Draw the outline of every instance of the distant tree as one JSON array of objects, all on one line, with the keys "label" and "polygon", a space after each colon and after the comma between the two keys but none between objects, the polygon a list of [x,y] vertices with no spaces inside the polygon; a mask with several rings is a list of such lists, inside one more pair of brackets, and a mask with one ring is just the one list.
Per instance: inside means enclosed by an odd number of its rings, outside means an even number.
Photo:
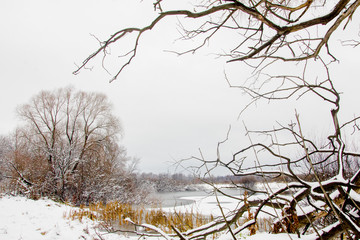
[{"label": "distant tree", "polygon": [[[125,150],[118,146],[118,138],[121,131],[120,122],[112,113],[112,107],[105,95],[97,93],[76,92],[71,88],[64,88],[53,91],[42,91],[31,99],[29,103],[18,107],[18,114],[26,124],[18,130],[16,149],[25,149],[30,158],[37,162],[37,165],[33,165],[34,170],[31,174],[39,170],[36,166],[46,169],[46,176],[44,176],[46,184],[42,187],[63,199],[76,184],[78,191],[85,178],[89,179],[98,175],[109,176],[115,167],[123,167],[127,158],[122,154]],[[34,176],[27,177],[31,184]],[[27,161],[22,157],[20,161]]]},{"label": "distant tree", "polygon": [[0,139],[0,182],[9,176],[8,173],[6,165],[8,155],[11,150],[11,143],[8,137],[6,136],[2,136],[1,134]]},{"label": "distant tree", "polygon": [[[205,159],[202,154],[187,160],[199,163],[196,172],[205,169],[205,176],[212,175],[214,169],[221,167],[237,177],[254,176],[262,177],[264,183],[279,177],[291,181],[278,189],[267,188],[268,191],[250,190],[260,193],[262,197],[240,197],[238,206],[226,216],[202,227],[181,233],[174,228],[180,239],[199,239],[223,230],[228,232],[233,239],[237,239],[237,234],[257,223],[261,212],[267,212],[266,206],[272,206],[276,211],[268,215],[272,220],[274,233],[282,232],[302,234],[308,234],[310,239],[332,239],[346,235],[348,239],[360,239],[360,169],[353,169],[358,166],[360,155],[344,142],[345,136],[357,142],[356,136],[348,133],[359,131],[358,115],[349,119],[340,119],[341,95],[335,86],[330,64],[338,61],[331,48],[340,42],[344,45],[359,46],[358,32],[350,40],[343,34],[348,28],[358,24],[359,18],[356,13],[360,4],[360,0],[340,0],[336,1],[320,0],[283,1],[271,0],[196,0],[171,2],[164,0],[155,0],[154,8],[158,15],[145,27],[131,27],[118,30],[107,39],[100,43],[100,47],[87,57],[74,73],[76,74],[98,56],[108,57],[109,48],[130,36],[134,36],[132,47],[120,55],[125,59],[111,79],[115,80],[132,61],[136,57],[145,34],[171,17],[178,17],[182,40],[190,40],[190,48],[171,51],[179,55],[196,52],[212,43],[220,49],[219,57],[225,58],[227,62],[242,63],[242,67],[251,67],[252,76],[243,76],[247,80],[240,84],[233,84],[230,78],[225,77],[231,87],[237,88],[252,99],[241,114],[250,106],[262,100],[277,103],[281,100],[286,101],[311,97],[312,101],[324,103],[324,108],[328,109],[328,118],[332,124],[331,133],[320,142],[326,143],[321,145],[306,134],[298,112],[292,122],[286,124],[278,122],[272,129],[250,130],[245,125],[245,132],[249,139],[250,144],[235,151],[231,157],[223,157],[221,147],[228,140],[219,143],[217,154],[213,159]],[[239,226],[236,221],[251,209],[254,217]],[[307,168],[311,179],[299,174],[298,168]],[[258,135],[266,136],[269,141],[255,141]],[[292,156],[293,152],[300,152],[301,156]],[[335,221],[322,221],[330,217]],[[355,165],[346,166],[347,161]],[[351,56],[354,60],[358,56]],[[325,176],[320,174],[330,173]]]}]

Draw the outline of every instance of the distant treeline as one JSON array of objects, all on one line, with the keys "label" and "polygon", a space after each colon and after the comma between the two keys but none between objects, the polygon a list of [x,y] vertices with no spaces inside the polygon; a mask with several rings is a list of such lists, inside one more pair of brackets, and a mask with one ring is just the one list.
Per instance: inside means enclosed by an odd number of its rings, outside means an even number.
[{"label": "distant treeline", "polygon": [[137,175],[139,180],[148,182],[148,186],[153,186],[154,191],[161,192],[184,191],[190,191],[199,190],[198,184],[205,184],[209,182],[217,184],[236,184],[246,186],[250,186],[262,180],[261,177],[253,176],[235,176],[231,175],[221,176],[215,176],[210,179],[206,178],[201,179],[198,177],[190,174],[176,173],[172,174],[168,173],[162,173],[158,174],[150,173],[142,173]]}]

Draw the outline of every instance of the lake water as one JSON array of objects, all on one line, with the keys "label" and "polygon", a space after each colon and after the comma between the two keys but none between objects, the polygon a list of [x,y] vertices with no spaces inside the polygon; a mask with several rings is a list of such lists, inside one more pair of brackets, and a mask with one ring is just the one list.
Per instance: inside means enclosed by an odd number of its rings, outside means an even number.
[{"label": "lake water", "polygon": [[[166,211],[172,211],[187,212],[191,211],[197,212],[204,215],[220,216],[223,214],[238,208],[241,202],[238,198],[242,198],[244,195],[244,190],[242,189],[226,188],[226,186],[221,188],[221,191],[225,192],[227,196],[223,196],[219,192],[215,197],[215,194],[210,190],[185,191],[157,193],[153,196],[161,201],[161,207]],[[285,184],[279,183],[270,183],[266,185],[262,184],[256,184],[255,188],[259,190],[267,191],[266,187],[270,187],[274,192]],[[218,207],[220,203],[221,208]]]},{"label": "lake water", "polygon": [[[198,191],[192,191],[170,192],[165,192],[155,193],[154,196],[155,198],[159,199],[163,208],[171,207],[180,206],[191,204],[195,201],[190,198],[193,197],[205,197],[212,196],[215,194],[209,190],[210,191],[200,190]],[[242,195],[244,191],[237,189],[222,189],[222,191],[229,195],[238,197]]]}]

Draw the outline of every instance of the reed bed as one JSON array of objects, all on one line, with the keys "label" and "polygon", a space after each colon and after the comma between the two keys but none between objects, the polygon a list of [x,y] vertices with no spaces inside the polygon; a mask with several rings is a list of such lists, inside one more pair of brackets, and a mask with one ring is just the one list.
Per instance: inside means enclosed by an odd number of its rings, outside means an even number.
[{"label": "reed bed", "polygon": [[[134,226],[126,220],[128,218],[137,224],[145,223],[150,224],[159,228],[166,233],[170,234],[174,234],[173,227],[177,228],[179,231],[184,232],[190,229],[197,228],[214,220],[214,217],[200,214],[196,211],[182,212],[173,211],[169,212],[164,211],[160,206],[154,206],[151,208],[147,208],[143,206],[137,206],[121,203],[117,201],[105,203],[92,203],[88,206],[81,205],[79,208],[71,210],[63,216],[72,220],[77,219],[81,221],[84,217],[89,219],[102,221],[116,229],[126,230],[133,229]],[[256,225],[249,228],[250,234],[254,234],[258,231],[263,232],[267,232],[271,231],[273,222],[268,218],[258,218]],[[253,219],[249,209],[249,215],[244,218],[240,218],[236,224],[241,225],[248,220]],[[212,236],[215,238],[216,234]]]},{"label": "reed bed", "polygon": [[169,212],[165,212],[160,206],[155,206],[151,208],[147,208],[143,206],[136,206],[113,201],[105,204],[101,203],[93,203],[88,206],[81,205],[78,209],[74,209],[67,213],[65,217],[73,220],[77,219],[81,221],[84,217],[105,222],[105,223],[115,227],[126,228],[131,224],[126,219],[128,218],[138,224],[145,223],[153,225],[159,228],[163,231],[170,234],[174,233],[171,226],[175,227],[182,232],[205,224],[213,220],[214,216],[205,216],[191,210],[190,212],[179,212],[175,211]]}]

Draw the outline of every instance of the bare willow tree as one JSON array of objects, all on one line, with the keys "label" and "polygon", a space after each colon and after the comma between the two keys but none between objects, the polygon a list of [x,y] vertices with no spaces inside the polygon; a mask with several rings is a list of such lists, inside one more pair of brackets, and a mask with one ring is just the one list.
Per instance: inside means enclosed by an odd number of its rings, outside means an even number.
[{"label": "bare willow tree", "polygon": [[[48,169],[45,171],[48,184],[48,191],[52,192],[63,199],[66,190],[70,183],[79,183],[80,179],[74,179],[75,175],[84,177],[84,170],[89,165],[92,169],[95,164],[110,164],[109,170],[114,166],[113,162],[117,161],[121,151],[117,143],[118,137],[121,129],[119,121],[112,113],[111,105],[105,95],[97,93],[76,92],[71,88],[66,88],[53,91],[43,91],[32,98],[30,102],[19,107],[18,112],[19,116],[24,120],[25,126],[18,130],[16,146],[19,150],[21,144],[23,148],[28,149],[43,168]],[[27,183],[29,186],[33,185],[32,181],[28,180]],[[112,152],[112,154],[106,154],[106,152]],[[22,174],[19,170],[18,175]]]},{"label": "bare willow tree", "polygon": [[[194,239],[203,238],[216,232],[225,231],[234,238],[245,229],[256,225],[260,215],[266,213],[273,223],[272,232],[276,233],[283,232],[309,235],[309,239],[332,239],[346,235],[348,239],[360,239],[360,170],[358,170],[360,153],[355,152],[345,141],[352,129],[358,130],[357,117],[344,120],[340,118],[340,94],[336,89],[329,64],[337,60],[331,49],[335,35],[342,40],[347,40],[341,33],[353,23],[360,0],[340,0],[336,1],[320,0],[284,1],[258,0],[212,0],[192,1],[186,8],[180,3],[169,3],[165,0],[154,1],[154,10],[159,14],[146,27],[132,27],[121,29],[102,42],[99,48],[88,57],[83,62],[74,73],[78,73],[83,69],[95,58],[99,56],[107,57],[108,49],[119,41],[135,35],[132,47],[123,54],[124,61],[112,79],[114,81],[136,56],[144,33],[150,31],[160,23],[171,17],[177,17],[182,31],[182,41],[191,40],[192,47],[185,50],[176,50],[172,51],[179,55],[194,53],[212,43],[221,44],[222,53],[217,53],[229,63],[242,63],[254,69],[251,80],[237,86],[225,76],[230,85],[251,97],[250,105],[262,100],[271,102],[312,97],[328,104],[332,126],[331,133],[319,143],[305,134],[299,115],[296,112],[294,121],[288,124],[279,124],[274,128],[267,130],[245,130],[251,144],[238,150],[229,158],[221,156],[221,147],[226,141],[219,143],[217,156],[212,159],[206,159],[202,156],[189,158],[193,162],[198,162],[197,169],[205,168],[205,176],[211,175],[213,170],[220,167],[224,168],[235,176],[261,176],[265,182],[276,177],[286,180],[286,184],[278,189],[267,188],[267,192],[234,184],[234,187],[245,188],[250,192],[261,194],[240,198],[238,207],[222,217],[202,227],[185,232],[174,230],[180,239]],[[287,66],[290,62],[302,67],[298,74],[281,69],[273,70],[272,66]],[[238,220],[250,210],[254,211],[253,217],[240,226]],[[253,142],[254,136],[260,134],[268,136],[269,142]],[[359,46],[359,40],[353,39],[344,43],[354,46]],[[315,77],[314,69],[325,73]],[[247,163],[249,156],[253,156],[253,165]],[[226,41],[217,42],[217,36],[222,36]],[[324,176],[324,169],[332,169]],[[307,169],[307,175],[301,169]],[[174,5],[182,5],[177,9]],[[268,206],[275,210],[269,211]],[[294,151],[299,156],[293,156]]]}]

